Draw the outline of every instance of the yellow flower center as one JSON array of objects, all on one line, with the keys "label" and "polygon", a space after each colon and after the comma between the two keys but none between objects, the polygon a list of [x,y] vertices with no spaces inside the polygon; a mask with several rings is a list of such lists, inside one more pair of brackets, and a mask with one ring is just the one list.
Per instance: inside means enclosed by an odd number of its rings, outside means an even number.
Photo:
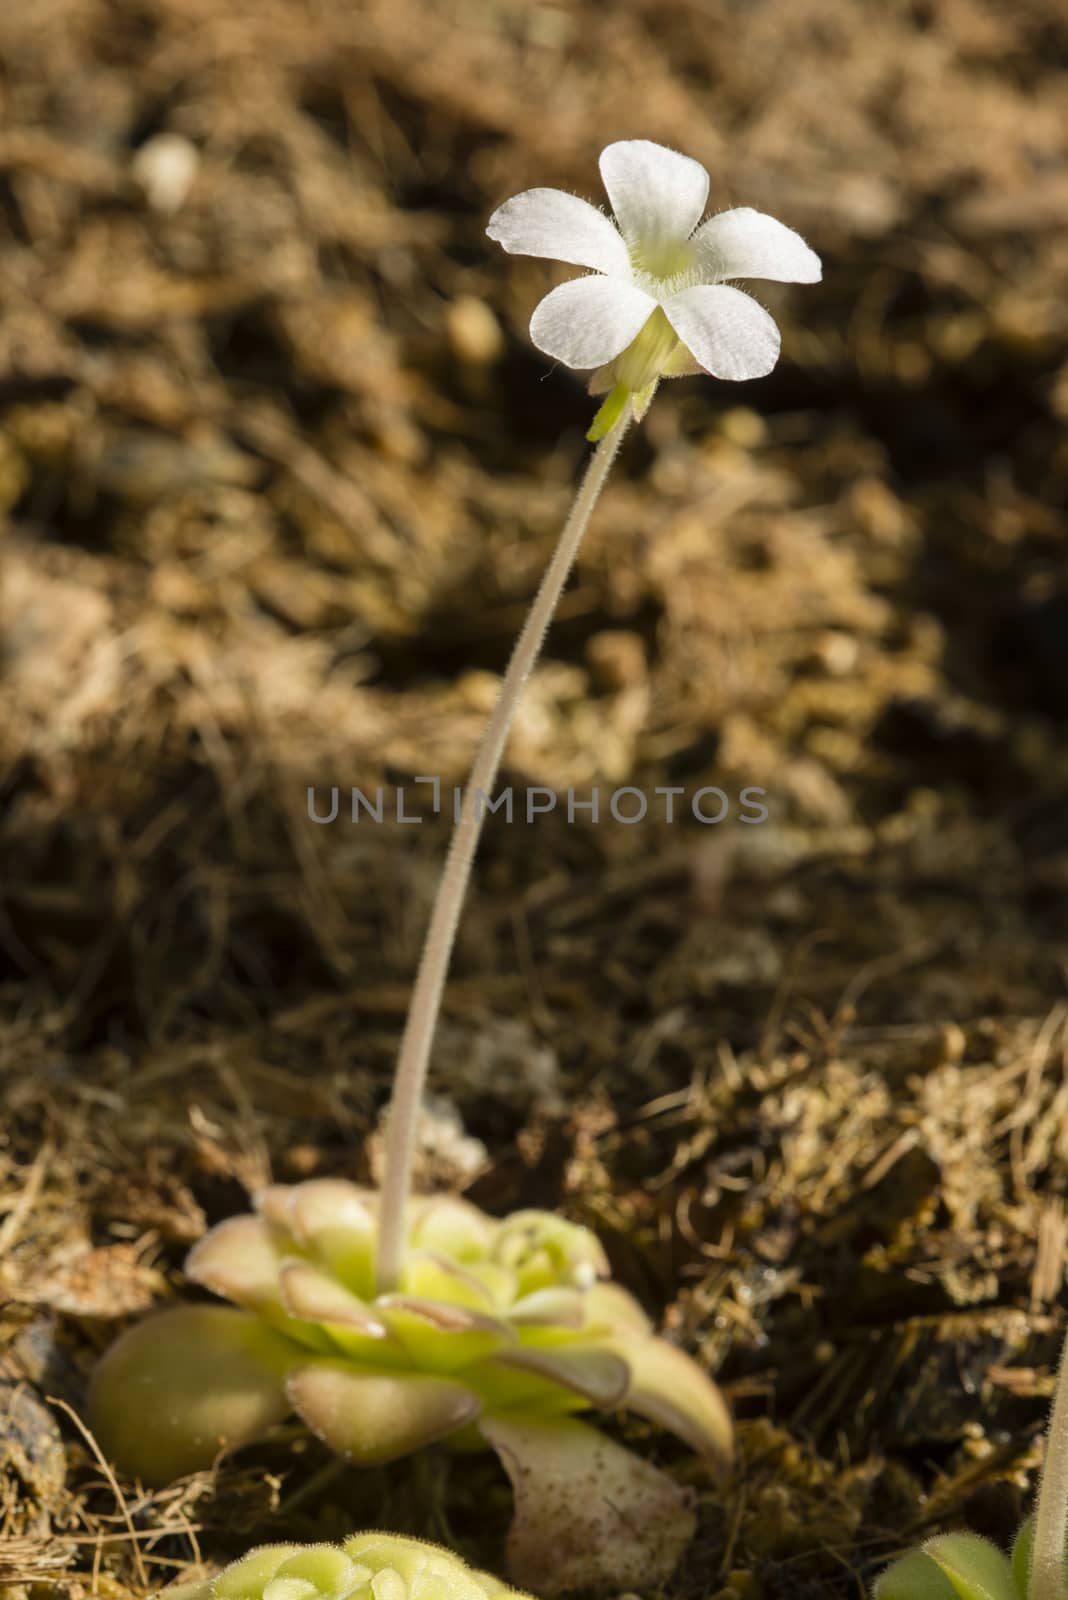
[{"label": "yellow flower center", "polygon": [[631,247],[631,261],[637,275],[644,275],[659,280],[669,280],[681,277],[689,273],[695,264],[695,250],[688,240],[665,238],[649,241],[638,241]]}]

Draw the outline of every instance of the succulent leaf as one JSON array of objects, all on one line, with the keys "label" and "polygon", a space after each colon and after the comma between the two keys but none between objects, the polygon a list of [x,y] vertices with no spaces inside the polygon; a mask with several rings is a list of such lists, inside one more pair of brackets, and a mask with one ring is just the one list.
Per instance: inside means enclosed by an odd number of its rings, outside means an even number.
[{"label": "succulent leaf", "polygon": [[668,1579],[696,1527],[690,1496],[663,1473],[583,1423],[567,1419],[551,1421],[496,1417],[480,1421],[480,1429],[497,1451],[512,1482],[516,1500],[516,1516],[507,1543],[508,1567],[518,1581],[548,1598],[576,1587],[627,1589]]},{"label": "succulent leaf", "polygon": [[447,1437],[474,1419],[481,1410],[480,1402],[468,1387],[445,1379],[417,1373],[388,1374],[364,1370],[342,1362],[319,1362],[290,1371],[285,1387],[292,1407],[312,1430],[335,1451],[363,1464],[389,1461]]},{"label": "succulent leaf", "polygon": [[931,1556],[918,1549],[907,1553],[880,1574],[873,1587],[873,1600],[958,1600],[958,1591]]},{"label": "succulent leaf", "polygon": [[1028,1589],[1031,1561],[1034,1538],[1034,1516],[1026,1519],[1019,1529],[1013,1544],[1010,1560],[1014,1584],[1020,1600],[1026,1600]]},{"label": "succulent leaf", "polygon": [[570,1287],[539,1289],[515,1301],[510,1310],[510,1319],[517,1327],[554,1328],[562,1332],[579,1329],[586,1323],[590,1311],[589,1300],[594,1290],[584,1292]]},{"label": "succulent leaf", "polygon": [[574,1390],[592,1404],[605,1409],[617,1407],[625,1401],[631,1376],[628,1363],[614,1352],[597,1345],[574,1345],[542,1350],[530,1348],[505,1351],[495,1358],[495,1364],[516,1369],[549,1379],[566,1389]]},{"label": "succulent leaf", "polygon": [[339,1179],[315,1179],[290,1188],[287,1210],[289,1231],[296,1242],[362,1300],[371,1298],[374,1290],[374,1259],[376,1232],[375,1208],[370,1195],[356,1186]]},{"label": "succulent leaf", "polygon": [[285,1306],[280,1277],[280,1259],[269,1229],[260,1217],[247,1215],[227,1219],[206,1235],[190,1252],[185,1264],[186,1277],[257,1315],[291,1337],[315,1350],[330,1352],[331,1340],[317,1323],[291,1316]]},{"label": "succulent leaf", "polygon": [[539,1290],[566,1284],[589,1289],[599,1277],[607,1275],[609,1266],[600,1243],[589,1230],[545,1212],[526,1210],[511,1214],[500,1223],[490,1251],[492,1259],[509,1268],[517,1274],[517,1299]]},{"label": "succulent leaf", "polygon": [[94,1430],[103,1448],[131,1474],[150,1484],[163,1483],[209,1465],[220,1452],[257,1438],[292,1410],[284,1388],[285,1371],[308,1353],[253,1315],[226,1307],[188,1306],[162,1312],[127,1330],[96,1367],[90,1390],[89,1409]]},{"label": "succulent leaf", "polygon": [[506,1323],[472,1312],[461,1306],[403,1296],[382,1296],[377,1303],[394,1337],[401,1343],[413,1365],[427,1371],[454,1372],[474,1367],[515,1340],[515,1334]]},{"label": "succulent leaf", "polygon": [[723,1465],[730,1461],[732,1447],[732,1423],[721,1393],[694,1360],[662,1338],[634,1334],[620,1339],[617,1346],[629,1365],[632,1380],[625,1401],[627,1408],[637,1412],[682,1439],[695,1451]]},{"label": "succulent leaf", "polygon": [[962,1600],[1017,1600],[1010,1564],[1004,1554],[990,1541],[978,1535],[966,1532],[939,1536],[928,1541],[923,1547],[950,1580]]},{"label": "succulent leaf", "polygon": [[305,1261],[289,1259],[281,1262],[277,1268],[279,1292],[283,1307],[290,1317],[344,1329],[375,1346],[378,1342],[389,1338],[389,1329],[381,1319],[373,1314],[369,1306],[329,1274]]},{"label": "succulent leaf", "polygon": [[491,1312],[512,1298],[511,1274],[499,1273],[489,1283],[479,1272],[477,1263],[467,1267],[428,1250],[410,1251],[404,1263],[400,1288],[405,1294],[467,1307],[485,1312]]},{"label": "succulent leaf", "polygon": [[652,1323],[635,1298],[627,1291],[611,1281],[598,1281],[586,1293],[587,1325],[621,1328],[642,1332],[652,1332]]}]

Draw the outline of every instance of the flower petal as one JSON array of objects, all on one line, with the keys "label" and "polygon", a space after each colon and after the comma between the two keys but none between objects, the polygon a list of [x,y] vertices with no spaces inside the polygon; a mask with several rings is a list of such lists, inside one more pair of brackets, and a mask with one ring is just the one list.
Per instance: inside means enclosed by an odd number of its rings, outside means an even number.
[{"label": "flower petal", "polygon": [[774,320],[752,297],[737,289],[722,285],[699,285],[679,292],[664,304],[663,310],[680,339],[705,371],[727,380],[745,380],[764,376],[774,368],[780,349],[780,335]]},{"label": "flower petal", "polygon": [[534,188],[505,201],[492,215],[486,229],[488,236],[510,253],[542,257],[583,266],[630,281],[631,269],[627,248],[620,234],[607,217],[586,201],[565,192],[550,188]]},{"label": "flower petal", "polygon": [[306,1359],[306,1352],[253,1316],[229,1307],[186,1306],[158,1314],[131,1328],[109,1349],[94,1372],[89,1395],[90,1422],[105,1451],[123,1471],[154,1487],[210,1465],[220,1451],[254,1440],[291,1410],[284,1388],[284,1374],[294,1362]]},{"label": "flower petal", "polygon": [[454,1433],[477,1416],[481,1405],[475,1394],[461,1384],[434,1376],[362,1372],[343,1362],[316,1362],[291,1371],[286,1386],[290,1402],[308,1426],[336,1452],[365,1464],[390,1461]]},{"label": "flower petal", "polygon": [[621,233],[629,246],[647,247],[667,240],[686,241],[703,214],[709,189],[709,174],[698,162],[661,145],[645,140],[631,140],[610,144],[600,155],[600,171]]},{"label": "flower petal", "polygon": [[521,1586],[548,1598],[571,1589],[628,1590],[655,1586],[669,1577],[696,1527],[690,1496],[666,1474],[584,1424],[572,1420],[534,1421],[495,1416],[481,1420],[479,1429],[499,1455],[513,1485],[517,1509],[506,1547],[509,1572]]},{"label": "flower petal", "polygon": [[618,1337],[614,1346],[631,1370],[631,1386],[623,1403],[628,1410],[635,1411],[676,1435],[696,1451],[725,1465],[733,1454],[733,1430],[730,1415],[719,1389],[691,1357],[662,1338],[638,1335]]},{"label": "flower petal", "polygon": [[753,278],[789,282],[812,283],[820,281],[822,274],[821,260],[797,233],[772,217],[748,207],[727,210],[711,218],[697,230],[692,242],[697,246],[699,264],[709,283],[738,278]]},{"label": "flower petal", "polygon": [[600,366],[620,354],[637,334],[656,307],[656,301],[638,288],[598,275],[569,281],[550,292],[535,309],[530,326],[531,339],[539,350],[571,367],[581,369]]}]

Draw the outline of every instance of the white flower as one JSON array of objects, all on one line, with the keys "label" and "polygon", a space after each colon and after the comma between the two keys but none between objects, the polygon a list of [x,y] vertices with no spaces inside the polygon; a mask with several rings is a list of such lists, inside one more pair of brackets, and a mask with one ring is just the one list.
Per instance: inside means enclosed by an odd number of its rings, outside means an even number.
[{"label": "white flower", "polygon": [[530,189],[505,202],[492,215],[486,232],[508,252],[556,259],[593,269],[591,274],[559,285],[538,304],[531,321],[531,338],[537,349],[575,369],[595,369],[592,392],[613,388],[644,398],[660,377],[698,371],[733,380],[757,378],[773,370],[780,348],[779,331],[770,315],[749,295],[725,280],[757,278],[806,283],[820,281],[821,261],[798,234],[770,216],[746,207],[725,211],[698,225],[706,204],[710,178],[700,163],[651,141],[637,140],[611,143],[600,156],[600,171],[615,215],[611,219],[577,196],[549,188]]}]

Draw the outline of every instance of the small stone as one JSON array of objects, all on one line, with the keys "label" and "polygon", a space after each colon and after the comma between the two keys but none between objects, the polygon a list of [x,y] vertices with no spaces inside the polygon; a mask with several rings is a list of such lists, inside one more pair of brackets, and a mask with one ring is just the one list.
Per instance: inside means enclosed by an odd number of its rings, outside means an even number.
[{"label": "small stone", "polygon": [[859,648],[856,638],[849,634],[835,630],[828,630],[818,637],[815,647],[815,655],[823,669],[831,676],[845,676],[852,672],[857,663]]},{"label": "small stone", "polygon": [[719,433],[732,443],[747,449],[754,449],[764,443],[767,435],[766,425],[762,417],[755,411],[747,407],[733,407],[722,413],[718,420]]},{"label": "small stone", "polygon": [[138,151],[132,163],[133,176],[142,188],[151,209],[166,214],[175,214],[185,202],[198,172],[200,161],[198,150],[180,134],[162,133],[147,141]]},{"label": "small stone", "polygon": [[498,360],[504,350],[504,337],[498,321],[491,307],[484,302],[470,295],[460,295],[449,304],[446,314],[446,335],[453,355],[460,361],[476,366],[487,366]]}]

